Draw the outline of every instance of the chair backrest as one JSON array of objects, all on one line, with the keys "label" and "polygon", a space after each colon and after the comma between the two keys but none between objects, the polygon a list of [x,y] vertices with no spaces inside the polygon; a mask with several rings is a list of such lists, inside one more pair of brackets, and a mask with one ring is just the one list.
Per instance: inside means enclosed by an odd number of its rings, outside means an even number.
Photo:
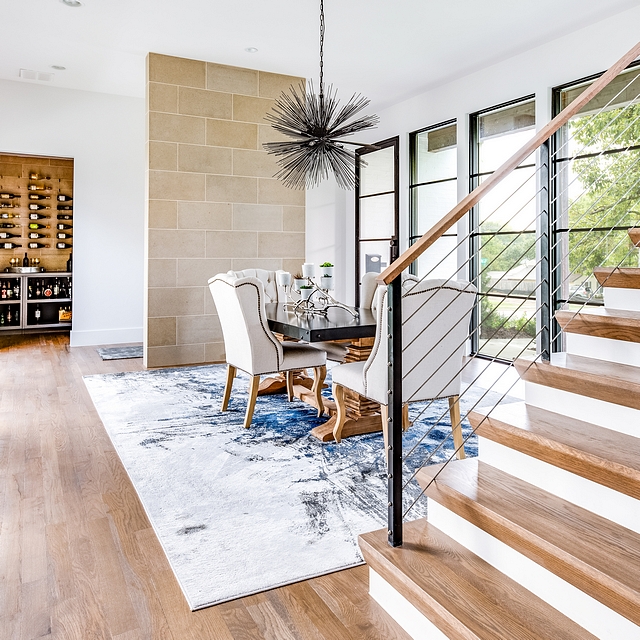
[{"label": "chair backrest", "polygon": [[[380,274],[377,272],[368,272],[363,275],[361,283],[361,301],[360,306],[372,309],[374,312],[377,308],[377,298],[376,293],[379,287],[376,279]],[[403,292],[407,291],[418,282],[418,277],[408,273],[402,273],[402,282]]]},{"label": "chair backrest", "polygon": [[[460,391],[460,375],[466,340],[469,334],[471,312],[476,298],[476,289],[470,282],[433,279],[416,283],[407,291],[403,291],[402,315],[403,319],[403,403],[458,395]],[[377,292],[377,330],[372,352],[363,369],[363,377],[367,397],[384,404],[388,404],[387,389],[388,354],[387,337],[388,317],[387,287],[380,287]]]},{"label": "chair backrest", "polygon": [[256,278],[262,282],[264,291],[264,295],[266,303],[273,303],[278,302],[280,297],[276,277],[276,271],[272,271],[256,268],[252,268],[248,269],[235,271],[228,271],[226,274],[238,278],[242,278],[251,277]]},{"label": "chair backrest", "polygon": [[232,365],[252,375],[275,372],[279,371],[283,358],[283,347],[270,330],[265,311],[265,298],[263,285],[259,279],[252,277],[237,278],[227,274],[218,274],[209,280],[209,286],[222,327],[227,363]]}]

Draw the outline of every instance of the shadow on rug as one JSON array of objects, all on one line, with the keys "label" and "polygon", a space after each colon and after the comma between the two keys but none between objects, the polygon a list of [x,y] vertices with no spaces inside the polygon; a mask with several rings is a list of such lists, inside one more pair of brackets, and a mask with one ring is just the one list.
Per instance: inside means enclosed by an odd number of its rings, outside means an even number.
[{"label": "shadow on rug", "polygon": [[[236,380],[228,413],[219,410],[226,372],[224,365],[89,376],[84,379],[96,408],[135,487],[192,610],[361,564],[357,535],[386,526],[387,485],[381,433],[348,438],[340,444],[318,442],[308,432],[327,418],[315,418],[315,411],[299,401],[289,403],[284,395],[259,396],[250,430],[242,427],[247,398],[247,377]],[[435,401],[404,436],[405,451],[417,446],[405,471],[407,477],[450,432],[450,428],[437,429],[418,446],[419,437],[447,410],[447,401]],[[452,455],[451,437],[431,462],[440,462]],[[410,513],[410,520],[426,514],[426,500],[420,499]],[[419,494],[419,486],[412,480],[405,495],[407,507]],[[466,446],[467,455],[476,455],[475,437]],[[411,415],[416,416],[420,405],[412,405]]]}]

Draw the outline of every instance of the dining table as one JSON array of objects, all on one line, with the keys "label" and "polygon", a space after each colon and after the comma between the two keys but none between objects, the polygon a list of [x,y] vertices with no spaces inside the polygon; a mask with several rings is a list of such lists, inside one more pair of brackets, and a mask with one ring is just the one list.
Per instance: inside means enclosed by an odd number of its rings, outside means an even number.
[{"label": "dining table", "polygon": [[[270,329],[285,340],[296,340],[311,343],[338,343],[346,347],[345,362],[365,361],[370,355],[374,342],[376,330],[376,317],[370,308],[354,308],[355,316],[344,308],[328,308],[325,313],[297,312],[281,303],[268,303],[266,307],[266,314]],[[382,427],[380,409],[380,405],[353,391],[345,390],[345,399],[347,419],[342,432],[342,438],[381,431]],[[324,406],[320,408],[311,390],[312,379],[299,374],[294,379],[294,396],[331,416],[327,421],[311,430],[313,436],[324,442],[333,440],[333,430],[336,420],[336,406],[334,401],[323,397]],[[283,376],[266,378],[261,384],[259,394],[286,392],[286,384]]]}]

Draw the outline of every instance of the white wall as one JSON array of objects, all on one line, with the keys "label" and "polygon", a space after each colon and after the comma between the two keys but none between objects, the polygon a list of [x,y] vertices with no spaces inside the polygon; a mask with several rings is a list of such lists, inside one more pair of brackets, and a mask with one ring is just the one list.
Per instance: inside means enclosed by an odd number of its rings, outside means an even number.
[{"label": "white wall", "polygon": [[65,89],[17,81],[0,81],[0,151],[9,153],[59,156],[74,158],[74,289],[72,346],[142,341],[143,298],[145,165],[145,108],[144,99]]},{"label": "white wall", "polygon": [[[458,194],[460,200],[468,191],[468,146],[467,135],[469,114],[504,102],[532,94],[536,94],[537,108],[537,127],[541,128],[551,117],[550,96],[553,87],[605,70],[616,61],[637,42],[640,36],[637,26],[640,22],[640,6],[629,10],[519,55],[425,92],[411,99],[390,107],[378,113],[382,122],[376,130],[358,136],[358,141],[369,143],[400,135],[400,216],[401,250],[407,249],[408,243],[409,202],[409,132],[455,118],[458,122],[459,179]],[[334,201],[333,217],[339,218],[346,211],[347,221],[332,221],[326,190],[320,188],[307,191],[307,217],[314,216],[314,211],[322,209],[326,227],[339,229],[333,244],[349,248],[354,246],[354,192],[333,191]],[[329,238],[325,237],[307,232],[307,259],[316,255],[319,242],[329,251]],[[353,291],[354,269],[352,260],[344,284],[349,292]],[[343,228],[351,235],[341,236]]]}]

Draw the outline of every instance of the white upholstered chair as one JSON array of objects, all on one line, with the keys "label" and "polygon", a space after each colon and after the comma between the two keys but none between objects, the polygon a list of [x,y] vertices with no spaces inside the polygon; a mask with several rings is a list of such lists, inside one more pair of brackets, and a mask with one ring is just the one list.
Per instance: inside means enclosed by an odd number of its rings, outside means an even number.
[{"label": "white upholstered chair", "polygon": [[237,368],[251,375],[248,404],[244,424],[248,428],[251,423],[261,375],[282,372],[286,372],[289,401],[293,399],[293,371],[313,367],[315,376],[313,390],[321,416],[323,409],[321,391],[326,372],[326,356],[323,352],[308,345],[294,342],[280,343],[269,328],[265,310],[265,294],[262,281],[255,277],[238,278],[228,274],[218,274],[209,280],[209,286],[222,327],[228,368],[227,378],[221,409],[226,412]]},{"label": "white upholstered chair", "polygon": [[[476,298],[476,289],[471,283],[463,281],[426,280],[407,284],[402,304],[403,330],[403,403],[407,403],[448,397],[455,446],[460,458],[464,457],[459,402],[461,382],[460,376],[472,309]],[[386,445],[388,422],[388,404],[387,287],[379,287],[376,294],[376,309],[377,327],[374,345],[367,361],[342,364],[332,368],[333,391],[337,406],[337,415],[334,436],[339,443],[346,416],[344,397],[344,388],[350,389],[380,404],[383,430]]]},{"label": "white upholstered chair", "polygon": [[229,270],[226,274],[237,278],[252,277],[259,279],[263,285],[264,295],[266,303],[277,303],[281,297],[281,291],[277,284],[277,271],[268,270],[256,268],[234,271]]}]

